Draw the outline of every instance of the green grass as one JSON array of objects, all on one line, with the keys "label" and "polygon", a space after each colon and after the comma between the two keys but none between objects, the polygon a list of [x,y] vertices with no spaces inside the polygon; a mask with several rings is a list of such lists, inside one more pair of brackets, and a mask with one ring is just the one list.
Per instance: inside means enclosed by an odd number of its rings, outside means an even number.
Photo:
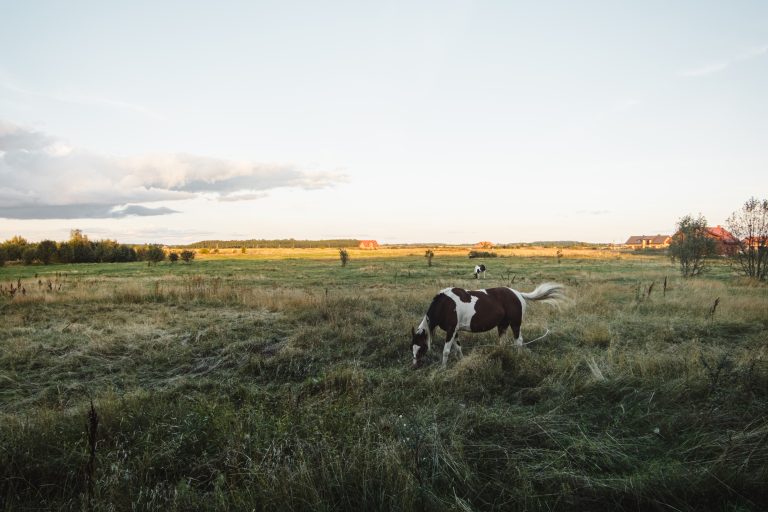
[{"label": "green grass", "polygon": [[[476,260],[437,255],[429,268],[419,249],[411,257],[353,258],[344,269],[336,259],[213,259],[184,264],[91,264],[0,268],[0,285],[21,279],[26,295],[0,296],[0,509],[7,510],[667,510],[765,510],[768,505],[768,288],[733,276],[727,266],[716,266],[701,279],[683,280],[665,258],[597,259],[500,257],[488,262],[488,279],[477,281],[470,275]],[[440,341],[423,370],[410,369],[409,330],[420,321],[432,297],[440,288],[506,285],[514,277],[514,287],[527,292],[547,279],[565,283],[572,303],[559,311],[535,303],[522,326],[528,340],[551,328],[550,336],[522,351],[499,345],[494,333],[463,335],[464,359],[439,369]],[[85,484],[88,456],[87,417],[91,399],[99,418],[92,489]],[[717,296],[721,300],[713,318],[707,313]],[[667,275],[670,287],[663,296],[661,283]]]}]

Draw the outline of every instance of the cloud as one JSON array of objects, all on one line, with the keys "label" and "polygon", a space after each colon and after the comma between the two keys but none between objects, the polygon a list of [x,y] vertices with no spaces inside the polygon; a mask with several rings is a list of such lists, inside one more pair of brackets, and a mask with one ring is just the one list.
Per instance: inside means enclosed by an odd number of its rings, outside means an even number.
[{"label": "cloud", "polygon": [[117,207],[107,204],[76,204],[72,205],[44,205],[0,207],[0,217],[19,219],[86,219],[109,218],[122,218],[128,216],[147,216],[164,215],[178,212],[167,207],[151,208],[138,205],[128,205]]},{"label": "cloud", "polygon": [[741,51],[729,58],[710,62],[706,64],[692,68],[680,70],[677,74],[680,77],[698,77],[710,75],[724,70],[736,63],[750,60],[762,57],[764,55],[768,54],[768,44],[759,46],[751,47]]},{"label": "cloud", "polygon": [[682,70],[678,73],[678,76],[683,77],[693,77],[704,76],[716,73],[725,69],[729,66],[730,62],[724,61],[717,62],[713,62],[699,67]]},{"label": "cloud", "polygon": [[162,201],[173,201],[203,197],[226,201],[253,200],[264,196],[271,188],[290,187],[310,190],[329,187],[346,180],[345,176],[337,173],[308,172],[290,164],[266,164],[236,161],[185,154],[160,154],[126,158],[113,157],[75,148],[52,136],[0,120],[0,217],[22,219],[120,218],[130,215],[146,216],[177,213],[169,208],[152,208],[135,204]]},{"label": "cloud", "polygon": [[42,92],[31,90],[17,85],[10,80],[0,72],[0,88],[6,89],[7,91],[38,99],[50,100],[63,103],[93,107],[105,108],[128,112],[139,115],[158,121],[163,121],[167,119],[164,116],[153,110],[144,106],[128,102],[95,96],[88,96],[65,94]]},{"label": "cloud", "polygon": [[612,213],[612,211],[610,210],[580,210],[576,212],[576,213],[580,215],[591,215],[595,216],[608,215]]}]

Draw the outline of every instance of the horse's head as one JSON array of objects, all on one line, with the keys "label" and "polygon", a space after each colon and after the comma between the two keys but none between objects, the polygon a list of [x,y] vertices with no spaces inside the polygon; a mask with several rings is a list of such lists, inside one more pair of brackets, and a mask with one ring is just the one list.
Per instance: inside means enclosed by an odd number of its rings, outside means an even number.
[{"label": "horse's head", "polygon": [[426,330],[420,328],[418,331],[412,328],[412,341],[413,363],[413,368],[420,368],[423,364],[423,359],[428,349],[428,335]]}]

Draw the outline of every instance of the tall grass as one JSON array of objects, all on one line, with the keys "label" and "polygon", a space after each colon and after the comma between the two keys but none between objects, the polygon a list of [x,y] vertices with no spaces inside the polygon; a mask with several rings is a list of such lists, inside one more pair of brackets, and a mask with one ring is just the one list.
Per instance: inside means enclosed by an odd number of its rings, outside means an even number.
[{"label": "tall grass", "polygon": [[[545,279],[566,283],[571,303],[559,311],[533,303],[522,326],[528,340],[550,329],[550,335],[519,351],[493,333],[462,335],[465,357],[439,370],[439,338],[424,370],[410,370],[409,329],[420,319],[436,290],[449,285],[476,287],[466,256],[436,253],[433,268],[423,264],[423,251],[413,248],[413,256],[354,256],[343,270],[335,259],[287,259],[211,260],[173,266],[91,265],[68,271],[60,291],[33,288],[24,296],[0,297],[0,506],[3,510],[251,510],[762,510],[768,507],[764,490],[768,475],[768,316],[768,288],[729,277],[723,267],[699,280],[679,280],[664,258],[602,259],[538,257],[497,257],[483,286],[510,284],[526,292]],[[30,268],[0,268],[0,280],[34,281]],[[721,300],[714,316],[707,314],[716,296]],[[91,400],[99,421],[88,422]],[[659,290],[665,276],[669,278],[666,295]]]}]

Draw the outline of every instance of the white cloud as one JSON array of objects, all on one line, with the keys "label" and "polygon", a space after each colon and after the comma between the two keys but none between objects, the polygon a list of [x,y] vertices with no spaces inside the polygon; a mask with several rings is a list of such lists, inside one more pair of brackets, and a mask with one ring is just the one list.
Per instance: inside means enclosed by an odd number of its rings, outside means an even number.
[{"label": "white cloud", "polygon": [[684,69],[676,73],[680,77],[697,77],[710,75],[724,70],[736,63],[750,60],[758,58],[768,54],[768,45],[761,45],[748,48],[741,51],[729,58],[715,61],[697,67]]},{"label": "white cloud", "polygon": [[199,197],[211,197],[226,201],[247,200],[263,197],[267,190],[283,187],[312,189],[328,187],[345,180],[344,176],[337,173],[309,173],[293,165],[243,162],[184,154],[161,154],[127,158],[118,158],[72,147],[51,136],[0,120],[0,217],[24,219],[35,218],[114,218],[129,215],[160,215],[175,213],[173,209],[139,206],[134,203],[181,200]]},{"label": "white cloud", "polygon": [[716,73],[725,69],[729,66],[730,63],[726,61],[717,61],[719,62],[714,62],[698,67],[681,70],[677,75],[681,77],[693,77],[704,76]]},{"label": "white cloud", "polygon": [[9,91],[29,97],[34,98],[50,100],[63,103],[95,107],[99,107],[128,112],[134,114],[143,116],[156,121],[163,121],[167,119],[158,112],[144,106],[128,102],[95,96],[87,96],[34,91],[17,85],[10,80],[4,73],[0,73],[0,87]]}]

